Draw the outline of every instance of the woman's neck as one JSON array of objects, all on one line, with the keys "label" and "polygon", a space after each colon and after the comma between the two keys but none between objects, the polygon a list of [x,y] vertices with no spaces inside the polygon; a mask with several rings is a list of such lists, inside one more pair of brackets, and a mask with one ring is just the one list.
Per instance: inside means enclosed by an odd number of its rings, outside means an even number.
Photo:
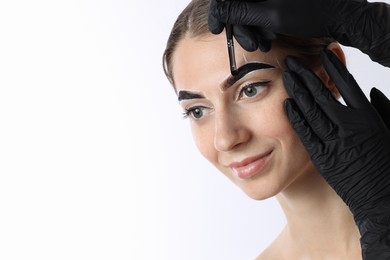
[{"label": "woman's neck", "polygon": [[354,221],[352,214],[347,206],[335,192],[317,172],[312,172],[301,176],[276,197],[279,202],[286,215],[287,225],[280,238],[284,242],[285,246],[291,246],[291,250],[295,250],[298,255],[310,256],[311,260],[317,255],[328,255],[334,259],[349,259],[354,259],[345,257],[352,252],[355,258],[357,252],[360,257],[360,245],[359,241],[360,235]]}]

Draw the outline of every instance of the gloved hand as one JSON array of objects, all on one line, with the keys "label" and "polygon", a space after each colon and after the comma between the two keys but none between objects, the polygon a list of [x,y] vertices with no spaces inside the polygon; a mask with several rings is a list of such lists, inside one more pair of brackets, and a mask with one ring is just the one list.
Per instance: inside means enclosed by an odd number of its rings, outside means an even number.
[{"label": "gloved hand", "polygon": [[390,66],[390,5],[383,3],[369,3],[365,0],[243,0],[211,0],[209,15],[209,28],[212,33],[219,34],[227,23],[233,24],[233,34],[242,47],[248,51],[253,51],[259,48],[263,51],[269,50],[271,43],[279,34],[303,37],[332,37],[344,45],[355,47],[367,54],[374,60],[386,66]]},{"label": "gloved hand", "polygon": [[[286,63],[289,69],[284,75],[285,86],[291,98],[285,101],[285,109],[291,123],[311,157],[314,165],[320,173],[349,207],[354,217],[361,234],[361,241],[364,259],[390,259],[390,132],[378,113],[365,96],[351,74],[332,52],[326,50],[323,55],[324,65],[326,70],[340,92],[347,106],[341,104],[322,83],[320,79],[295,58],[291,57],[286,58]],[[384,99],[380,99],[380,104],[386,104]],[[378,93],[374,90],[373,94],[377,99]]]},{"label": "gloved hand", "polygon": [[376,109],[377,111],[380,115],[382,119],[385,123],[387,126],[389,130],[390,128],[390,101],[382,92],[375,88],[372,88],[370,93],[371,103]]}]

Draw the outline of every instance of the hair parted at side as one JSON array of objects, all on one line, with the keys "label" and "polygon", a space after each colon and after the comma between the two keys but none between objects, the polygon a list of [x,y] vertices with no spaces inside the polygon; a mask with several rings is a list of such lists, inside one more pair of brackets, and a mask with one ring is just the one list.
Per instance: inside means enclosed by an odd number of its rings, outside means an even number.
[{"label": "hair parted at side", "polygon": [[209,33],[208,26],[208,12],[209,8],[210,0],[192,0],[186,7],[179,15],[174,24],[167,42],[166,48],[163,55],[163,66],[165,74],[172,85],[174,85],[172,70],[172,57],[178,43],[181,40],[187,36],[194,37],[208,33]]},{"label": "hair parted at side", "polygon": [[[208,16],[210,0],[192,0],[179,15],[174,24],[167,42],[166,48],[163,54],[163,66],[164,72],[171,84],[175,87],[172,65],[172,58],[178,44],[181,40],[187,37],[193,38],[210,33],[208,26]],[[314,67],[320,65],[320,52],[324,49],[331,43],[335,41],[333,38],[304,38],[279,35],[276,41],[283,47],[296,51],[303,60],[308,66]]]}]

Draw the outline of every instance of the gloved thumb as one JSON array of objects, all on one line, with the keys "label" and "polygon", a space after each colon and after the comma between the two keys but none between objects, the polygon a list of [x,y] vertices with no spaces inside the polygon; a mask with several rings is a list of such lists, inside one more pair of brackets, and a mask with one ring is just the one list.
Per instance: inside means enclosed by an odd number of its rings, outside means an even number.
[{"label": "gloved thumb", "polygon": [[371,103],[375,108],[379,114],[389,130],[390,128],[390,100],[379,90],[375,88],[372,88],[370,92]]},{"label": "gloved thumb", "polygon": [[212,0],[210,4],[210,6],[208,16],[208,27],[210,32],[214,34],[220,34],[223,30],[225,25],[212,14],[215,9],[217,4],[218,4],[216,0]]}]

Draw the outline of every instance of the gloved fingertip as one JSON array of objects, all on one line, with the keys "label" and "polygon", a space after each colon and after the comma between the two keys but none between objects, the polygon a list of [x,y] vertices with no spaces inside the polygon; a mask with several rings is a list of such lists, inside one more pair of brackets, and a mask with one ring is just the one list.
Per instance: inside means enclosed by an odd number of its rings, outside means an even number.
[{"label": "gloved fingertip", "polygon": [[372,98],[385,97],[385,95],[378,89],[374,87],[370,90],[370,97]]},{"label": "gloved fingertip", "polygon": [[345,70],[345,65],[341,63],[340,59],[336,56],[336,54],[328,49],[325,49],[321,51],[321,57],[326,69],[329,71],[328,69],[329,69],[332,67],[334,67],[341,72],[343,70]]},{"label": "gloved fingertip", "polygon": [[246,26],[238,25],[234,25],[233,28],[233,32],[234,38],[235,38],[242,48],[249,52],[252,52],[258,49],[258,42],[255,33],[250,30],[252,29]]},{"label": "gloved fingertip", "polygon": [[261,41],[263,42],[259,42],[259,49],[263,52],[267,52],[271,50],[272,45],[271,41]]},{"label": "gloved fingertip", "polygon": [[294,57],[290,55],[287,55],[284,60],[286,65],[290,70],[293,65],[294,60],[293,62]]},{"label": "gloved fingertip", "polygon": [[379,93],[378,92],[379,90],[374,87],[370,90],[370,99],[373,100],[374,98],[374,101],[377,97]]},{"label": "gloved fingertip", "polygon": [[285,71],[282,77],[284,85],[289,96],[291,97],[294,91],[293,90],[295,84],[292,83],[294,83],[294,79],[293,76],[290,71]]},{"label": "gloved fingertip", "polygon": [[334,53],[328,49],[323,49],[321,52],[321,56],[326,58],[334,55]]},{"label": "gloved fingertip", "polygon": [[291,122],[296,120],[293,120],[297,118],[297,109],[299,109],[296,104],[294,99],[292,98],[288,98],[284,100],[284,108],[287,115]]},{"label": "gloved fingertip", "polygon": [[389,99],[385,96],[383,92],[382,92],[378,89],[374,87],[373,87],[370,92],[370,95],[371,103],[385,102],[385,101],[389,102]]},{"label": "gloved fingertip", "polygon": [[291,106],[292,103],[296,103],[295,102],[293,98],[286,98],[284,101],[285,108],[287,106]]},{"label": "gloved fingertip", "polygon": [[271,50],[272,42],[271,42],[274,38],[273,39],[274,34],[272,32],[268,31],[260,30],[262,31],[258,31],[256,34],[255,33],[258,44],[258,49],[263,52],[267,52]]},{"label": "gloved fingertip", "polygon": [[211,1],[208,13],[208,27],[210,32],[214,34],[219,34],[224,30],[225,26],[226,25],[220,21],[222,21],[220,16],[221,12],[219,6],[220,5],[218,0],[214,0],[212,1]]},{"label": "gloved fingertip", "polygon": [[369,105],[369,103],[366,96],[354,78],[345,65],[336,54],[329,50],[325,49],[321,53],[323,60],[323,64],[326,71],[330,78],[335,84],[342,97],[347,105],[348,106],[354,108],[363,107]]},{"label": "gloved fingertip", "polygon": [[291,55],[287,55],[285,58],[285,63],[287,67],[291,70],[296,71],[296,70],[300,65],[301,67],[301,64],[298,59],[297,57]]},{"label": "gloved fingertip", "polygon": [[209,20],[208,27],[209,31],[213,34],[219,34],[223,31],[225,27],[222,23],[215,21],[214,22],[210,21],[210,18]]},{"label": "gloved fingertip", "polygon": [[257,50],[258,48],[258,43],[254,40],[256,39],[250,39],[249,37],[245,38],[238,37],[238,35],[235,35],[235,37],[237,41],[243,49],[244,49],[249,52],[252,52]]},{"label": "gloved fingertip", "polygon": [[286,115],[291,125],[299,136],[303,142],[305,138],[305,136],[309,135],[306,133],[310,132],[305,121],[304,117],[303,117],[301,112],[294,99],[290,98],[289,98],[284,101],[284,106],[286,114]]}]

